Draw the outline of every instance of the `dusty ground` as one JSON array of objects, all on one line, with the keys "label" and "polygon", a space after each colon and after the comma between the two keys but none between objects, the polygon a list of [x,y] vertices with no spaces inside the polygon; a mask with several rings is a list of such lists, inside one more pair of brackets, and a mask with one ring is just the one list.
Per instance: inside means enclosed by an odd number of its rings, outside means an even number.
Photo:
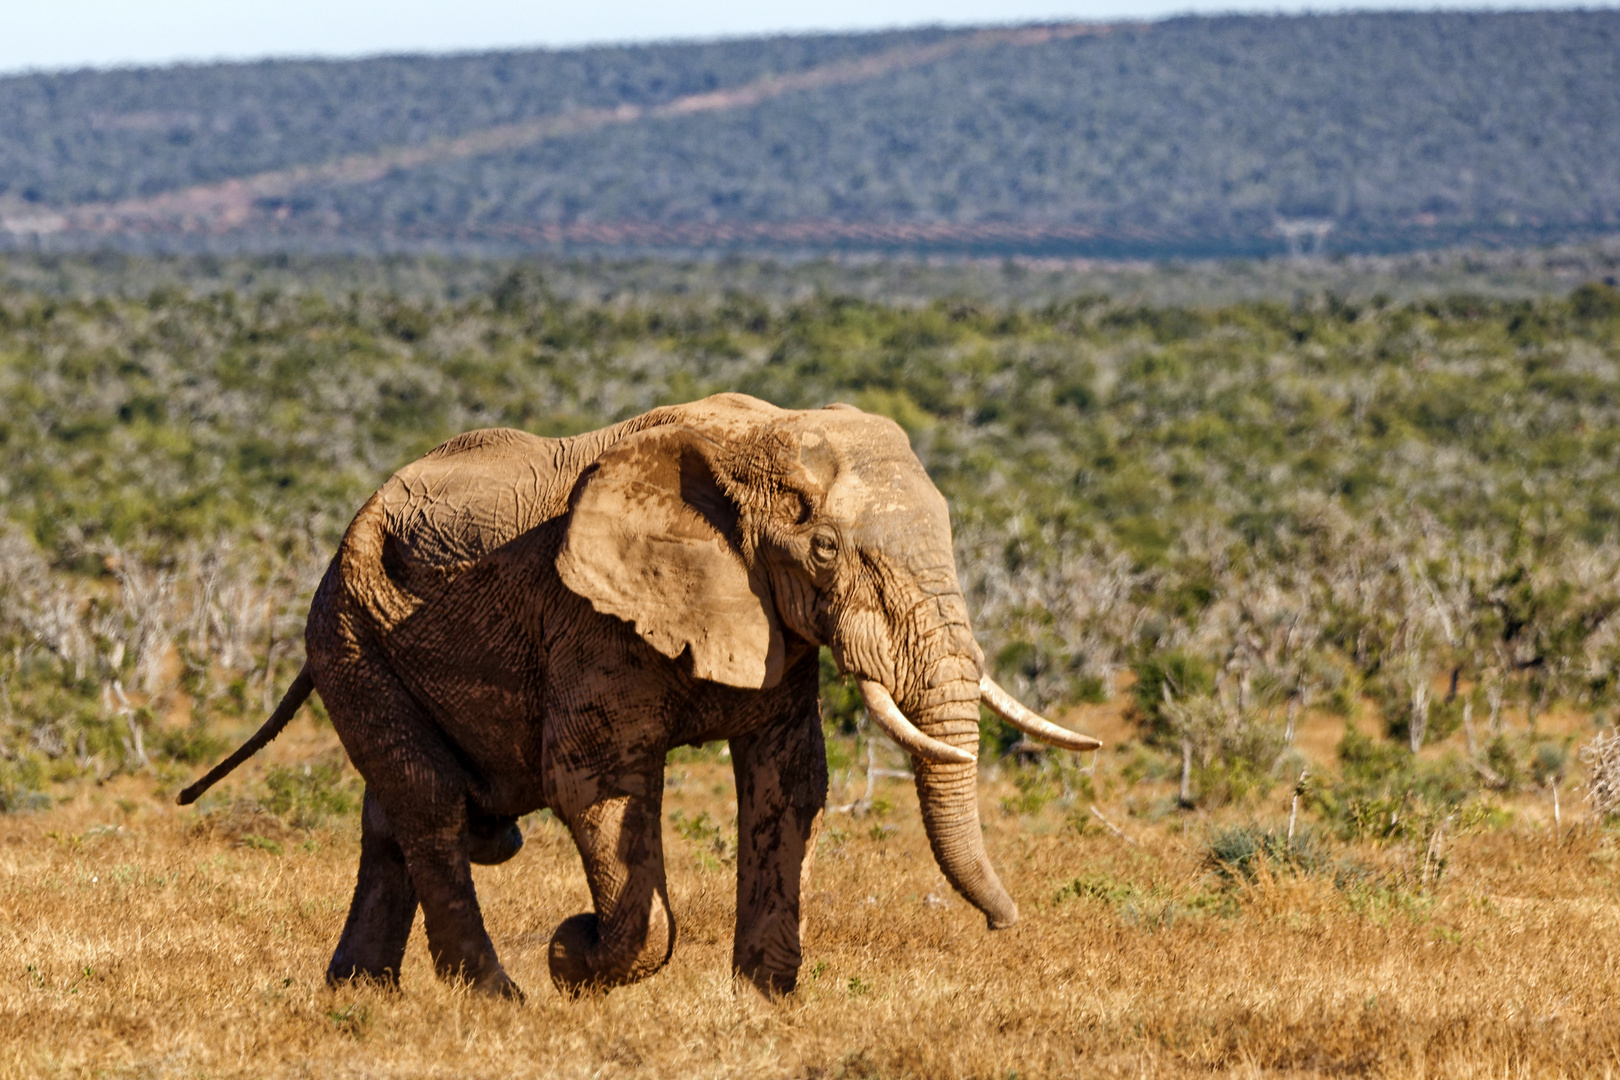
[{"label": "dusty ground", "polygon": [[[1204,845],[1216,822],[1198,817],[1131,818],[1105,784],[1100,809],[1130,837],[1124,840],[1091,816],[1089,800],[1056,800],[1033,813],[1003,812],[1018,789],[999,771],[981,785],[988,843],[1024,920],[996,935],[947,887],[929,856],[908,783],[882,780],[878,814],[831,816],[811,893],[803,989],[776,1004],[734,989],[728,973],[734,879],[724,845],[733,810],[728,764],[702,754],[671,764],[666,813],[683,815],[666,830],[679,939],[670,967],[643,984],[579,1002],[560,999],[546,977],[546,944],[556,923],[587,905],[583,876],[565,833],[545,816],[527,820],[528,846],[510,865],[476,871],[490,929],[507,968],[530,995],[523,1006],[479,1000],[432,978],[419,928],[409,947],[402,991],[329,990],[320,981],[352,888],[359,830],[351,815],[306,832],[216,813],[212,828],[162,798],[176,778],[128,777],[80,790],[52,810],[0,817],[0,1074],[23,1076],[974,1076],[1368,1075],[1477,1077],[1610,1075],[1620,1054],[1614,988],[1620,963],[1620,845],[1581,824],[1557,839],[1529,805],[1508,826],[1457,834],[1444,842],[1445,873],[1431,889],[1412,886],[1413,850],[1365,846],[1337,853],[1363,868],[1361,885],[1324,873],[1224,887],[1205,862]],[[300,719],[266,760],[302,761],[334,748],[332,735]],[[1287,814],[1286,786],[1237,817],[1276,823]],[[834,803],[860,794],[858,765],[851,787],[833,791]],[[689,824],[706,812],[720,835]],[[234,788],[255,791],[252,770]]]}]

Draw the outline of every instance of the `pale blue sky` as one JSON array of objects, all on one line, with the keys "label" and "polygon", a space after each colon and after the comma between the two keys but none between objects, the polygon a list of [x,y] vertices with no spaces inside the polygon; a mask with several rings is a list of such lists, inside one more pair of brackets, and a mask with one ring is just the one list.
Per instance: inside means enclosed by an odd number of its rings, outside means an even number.
[{"label": "pale blue sky", "polygon": [[968,24],[1041,20],[1151,18],[1192,11],[1336,9],[1346,7],[1414,8],[1569,7],[1568,3],[1463,0],[1419,3],[1251,2],[1240,0],[831,0],[811,6],[771,0],[694,0],[686,3],[622,0],[565,3],[512,0],[55,0],[0,0],[0,72],[269,56],[349,56],[391,52],[444,51],[747,35],[780,31],[867,29],[935,23]]}]

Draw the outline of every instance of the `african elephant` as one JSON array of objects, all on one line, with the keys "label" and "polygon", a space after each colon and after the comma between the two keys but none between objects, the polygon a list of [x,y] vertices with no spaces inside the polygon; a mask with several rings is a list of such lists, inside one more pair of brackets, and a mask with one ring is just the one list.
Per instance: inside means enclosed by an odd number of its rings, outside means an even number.
[{"label": "african elephant", "polygon": [[550,939],[549,972],[564,992],[638,981],[665,965],[675,941],[660,836],[665,753],[673,746],[729,739],[739,805],[734,969],[767,993],[792,990],[800,964],[801,902],[823,814],[828,782],[818,707],[819,645],[856,679],[872,718],[912,755],[923,823],[947,880],[997,928],[1013,925],[1018,912],[985,855],[975,797],[980,701],[1036,737],[1078,750],[1100,745],[1030,714],[986,677],[955,570],[947,508],[897,424],[844,405],[794,412],[736,394],[656,410],[603,430],[557,441],[502,428],[459,435],[392,476],[357,513],[315,594],[306,628],[306,664],[278,708],[254,738],[179,798],[184,805],[274,737],[312,690],[319,691],[345,749],[366,783],[358,885],[326,977],[395,979],[418,904],[436,971],[490,993],[518,996],[485,930],[469,865],[508,859],[522,843],[516,817],[547,806],[568,826],[582,858],[595,911],[566,918]]}]

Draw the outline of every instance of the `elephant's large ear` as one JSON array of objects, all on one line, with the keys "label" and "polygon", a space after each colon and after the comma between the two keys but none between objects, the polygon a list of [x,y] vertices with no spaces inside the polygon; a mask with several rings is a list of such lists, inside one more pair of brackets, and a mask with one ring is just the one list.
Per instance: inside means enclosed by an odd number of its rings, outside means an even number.
[{"label": "elephant's large ear", "polygon": [[674,659],[689,649],[694,676],[738,688],[774,687],[783,675],[783,636],[761,571],[751,571],[737,545],[737,509],[716,477],[720,447],[690,427],[660,427],[629,436],[604,453],[582,477],[574,492],[571,519],[556,565],[563,584],[601,612],[631,622],[641,637],[663,654]]}]

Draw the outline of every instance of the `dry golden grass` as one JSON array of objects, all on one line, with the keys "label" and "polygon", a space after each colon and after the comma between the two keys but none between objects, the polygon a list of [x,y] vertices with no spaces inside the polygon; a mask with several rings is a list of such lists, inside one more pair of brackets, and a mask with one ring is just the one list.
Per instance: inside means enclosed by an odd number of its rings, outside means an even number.
[{"label": "dry golden grass", "polygon": [[[1531,824],[1453,838],[1447,872],[1433,893],[1335,885],[1329,875],[1271,877],[1222,891],[1203,862],[1204,819],[1129,820],[1117,805],[1102,807],[1136,842],[1065,819],[1087,803],[1011,817],[997,807],[1013,785],[988,776],[982,790],[989,846],[1024,915],[1019,927],[995,934],[949,889],[930,858],[907,784],[883,782],[895,810],[880,818],[831,817],[811,893],[802,990],[775,1004],[735,990],[728,974],[734,875],[707,845],[666,829],[679,940],[670,967],[642,984],[578,1002],[559,998],[546,977],[546,943],[558,920],[587,906],[579,860],[555,821],[531,819],[527,849],[509,865],[477,871],[489,926],[505,964],[531,997],[523,1006],[482,1000],[432,978],[419,926],[408,951],[402,991],[326,989],[321,978],[352,888],[358,840],[354,818],[276,837],[282,854],[243,844],[241,830],[199,828],[196,813],[171,806],[151,779],[127,778],[83,790],[50,811],[0,818],[0,1069],[17,1076],[1005,1076],[1354,1075],[1475,1077],[1608,1075],[1620,1054],[1613,991],[1620,963],[1620,858],[1604,834],[1574,828],[1561,840]],[[731,820],[730,769],[718,761],[674,765],[666,811]],[[331,749],[332,736],[301,721],[271,753],[285,761]],[[1370,867],[1397,870],[1412,852],[1370,848],[1344,853]],[[1280,819],[1285,792],[1250,813]],[[1092,886],[1058,895],[1079,876]]]}]

